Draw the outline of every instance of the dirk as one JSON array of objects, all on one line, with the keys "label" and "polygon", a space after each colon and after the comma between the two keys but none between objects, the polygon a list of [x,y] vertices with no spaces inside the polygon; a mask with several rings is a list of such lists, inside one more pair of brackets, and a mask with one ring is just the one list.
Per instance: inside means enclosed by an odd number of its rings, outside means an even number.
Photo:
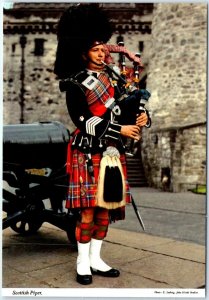
[{"label": "dirk", "polygon": [[143,230],[145,231],[145,227],[142,219],[136,205],[132,195],[131,196],[131,202],[134,209],[136,215]]}]

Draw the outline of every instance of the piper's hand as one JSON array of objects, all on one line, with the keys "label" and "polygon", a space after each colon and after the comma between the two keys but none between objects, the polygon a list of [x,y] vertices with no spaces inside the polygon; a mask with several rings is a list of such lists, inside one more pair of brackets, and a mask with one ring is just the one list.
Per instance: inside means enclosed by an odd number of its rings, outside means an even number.
[{"label": "piper's hand", "polygon": [[138,117],[137,115],[136,124],[137,126],[142,127],[146,125],[148,121],[148,117],[146,113],[141,113]]},{"label": "piper's hand", "polygon": [[121,127],[121,135],[126,136],[124,137],[132,138],[138,141],[141,137],[140,132],[140,128],[138,126],[134,125],[125,125]]}]

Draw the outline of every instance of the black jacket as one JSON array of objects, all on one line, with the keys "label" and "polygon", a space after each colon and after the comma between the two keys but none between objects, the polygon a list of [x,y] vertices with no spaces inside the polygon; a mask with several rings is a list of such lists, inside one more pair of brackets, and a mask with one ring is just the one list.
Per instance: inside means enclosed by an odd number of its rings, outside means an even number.
[{"label": "black jacket", "polygon": [[[89,108],[86,97],[87,88],[81,83],[89,76],[89,72],[85,70],[68,79],[61,83],[60,89],[66,91],[66,102],[69,114],[73,122],[78,129],[73,135],[73,142],[72,146],[80,150],[81,151],[85,151],[86,147],[87,146],[92,154],[97,153],[101,153],[105,150],[108,145],[114,145],[121,153],[125,153],[125,144],[126,140],[121,136],[120,132],[122,124],[123,123],[119,116],[115,115],[112,111],[112,108],[108,108],[104,114],[100,116],[96,116],[92,114]],[[92,74],[90,75],[97,76]],[[114,103],[117,104],[117,101]]]}]

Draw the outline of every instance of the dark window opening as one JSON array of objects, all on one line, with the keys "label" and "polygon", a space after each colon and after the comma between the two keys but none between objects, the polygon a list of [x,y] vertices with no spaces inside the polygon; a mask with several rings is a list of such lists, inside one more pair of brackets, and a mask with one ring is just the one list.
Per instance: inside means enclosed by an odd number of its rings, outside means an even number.
[{"label": "dark window opening", "polygon": [[44,43],[45,39],[35,39],[35,44],[34,55],[37,56],[43,56],[44,54]]},{"label": "dark window opening", "polygon": [[16,43],[13,43],[12,46],[12,54],[14,54],[16,49]]},{"label": "dark window opening", "polygon": [[117,36],[117,43],[118,45],[121,41],[123,44],[124,40],[124,39],[122,35],[118,35],[120,36]]},{"label": "dark window opening", "polygon": [[143,41],[139,41],[139,52],[142,53],[144,49],[144,42]]}]

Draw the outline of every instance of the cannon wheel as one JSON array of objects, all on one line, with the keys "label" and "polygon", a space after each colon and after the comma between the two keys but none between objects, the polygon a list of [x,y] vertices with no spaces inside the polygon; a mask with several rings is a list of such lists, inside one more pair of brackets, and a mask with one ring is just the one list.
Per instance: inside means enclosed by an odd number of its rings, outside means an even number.
[{"label": "cannon wheel", "polygon": [[35,221],[25,219],[25,220],[20,221],[15,224],[10,226],[12,230],[13,230],[18,233],[22,235],[29,235],[37,232],[38,230],[41,226],[43,222],[41,221]]},{"label": "cannon wheel", "polygon": [[[16,232],[22,235],[29,235],[37,232],[38,230],[42,225],[43,221],[41,217],[41,212],[43,211],[44,207],[44,205],[42,201],[35,206],[31,204],[26,207],[26,213],[22,220],[19,221],[13,224],[11,224],[10,228]],[[8,211],[7,214],[8,217],[15,212],[13,209],[12,211]]]}]

